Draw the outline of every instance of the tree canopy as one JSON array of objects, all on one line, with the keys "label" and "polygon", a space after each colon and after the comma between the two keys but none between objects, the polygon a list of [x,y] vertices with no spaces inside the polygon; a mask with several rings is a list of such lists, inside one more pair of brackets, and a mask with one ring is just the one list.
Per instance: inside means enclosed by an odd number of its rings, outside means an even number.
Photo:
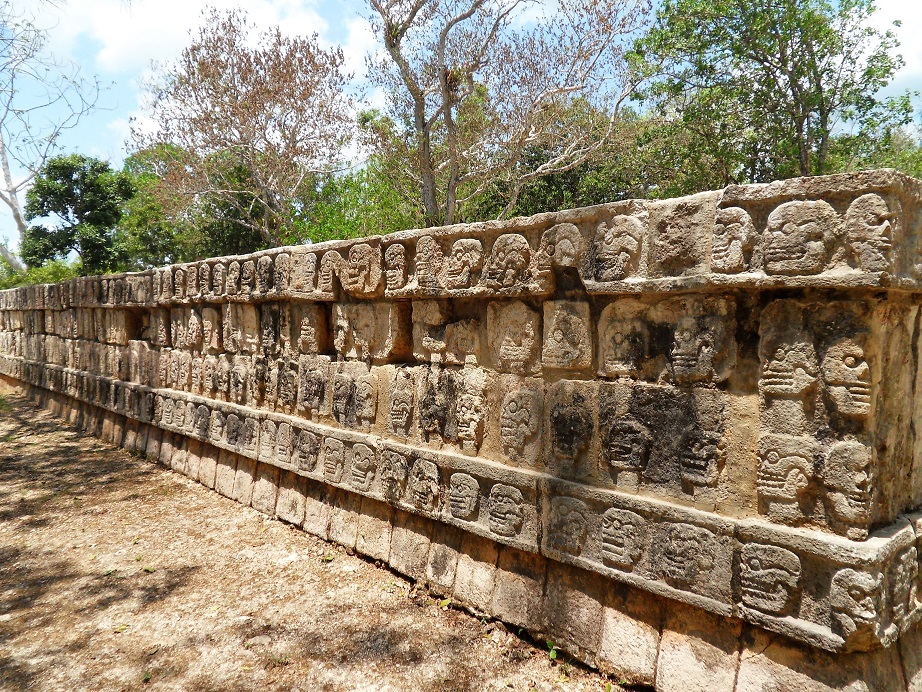
[{"label": "tree canopy", "polygon": [[21,257],[31,267],[40,266],[49,260],[66,258],[70,252],[75,252],[80,258],[82,273],[100,273],[117,267],[119,250],[115,241],[115,228],[121,219],[123,204],[134,195],[134,187],[129,177],[122,173],[113,171],[107,162],[77,154],[50,158],[35,177],[34,183],[27,193],[25,214],[28,221],[46,217],[52,223],[29,226],[21,246]]}]

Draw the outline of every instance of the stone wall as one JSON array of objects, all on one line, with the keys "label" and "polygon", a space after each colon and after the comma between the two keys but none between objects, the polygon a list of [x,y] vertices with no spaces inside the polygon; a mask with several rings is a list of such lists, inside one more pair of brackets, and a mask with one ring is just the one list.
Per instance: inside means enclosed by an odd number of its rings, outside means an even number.
[{"label": "stone wall", "polygon": [[590,664],[660,689],[764,689],[860,683],[870,690],[922,686],[920,563],[922,488],[922,407],[916,406],[922,287],[922,183],[888,170],[745,186],[660,202],[633,200],[503,222],[454,226],[219,258],[137,274],[89,278],[0,292],[0,372],[75,423],[172,467],[239,501],[370,556],[471,607],[549,638]]}]

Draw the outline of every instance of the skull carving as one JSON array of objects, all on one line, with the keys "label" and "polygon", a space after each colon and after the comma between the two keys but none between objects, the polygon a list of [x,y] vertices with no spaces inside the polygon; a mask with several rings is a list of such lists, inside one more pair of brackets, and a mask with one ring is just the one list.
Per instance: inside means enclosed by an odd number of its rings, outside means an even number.
[{"label": "skull carving", "polygon": [[297,444],[295,452],[295,458],[292,460],[299,470],[312,472],[316,466],[320,449],[320,439],[318,435],[308,430],[299,430],[297,437]]},{"label": "skull carving", "polygon": [[759,497],[771,502],[792,503],[798,501],[801,495],[807,489],[814,474],[815,443],[813,439],[780,435],[766,435],[760,440],[759,459],[757,475],[757,485]]},{"label": "skull carving", "polygon": [[525,237],[517,234],[504,234],[497,239],[493,246],[486,275],[486,280],[488,285],[495,288],[510,288],[527,283],[530,278],[531,249]]},{"label": "skull carving", "polygon": [[637,376],[641,363],[647,352],[648,336],[647,326],[642,320],[635,318],[614,318],[602,323],[600,339],[601,347],[601,374],[609,376]]},{"label": "skull carving", "polygon": [[406,487],[408,474],[408,464],[406,458],[400,453],[393,451],[385,451],[380,473],[382,491],[385,497],[392,502],[396,501],[403,496]]},{"label": "skull carving", "polygon": [[615,217],[608,223],[600,223],[596,230],[594,242],[596,255],[595,268],[595,278],[599,281],[607,282],[621,280],[635,274],[638,270],[644,231],[643,223],[633,217],[621,215]]},{"label": "skull carving", "polygon": [[835,210],[825,201],[793,201],[781,204],[769,214],[764,240],[765,269],[768,274],[797,275],[817,274],[824,271],[835,241],[842,233],[842,222]]},{"label": "skull carving", "polygon": [[798,556],[789,550],[775,546],[755,544],[747,544],[742,547],[740,562],[740,591],[743,605],[767,613],[780,616],[790,614],[796,605],[801,574],[801,565]]},{"label": "skull carving", "polygon": [[520,390],[507,393],[504,398],[501,409],[500,426],[500,436],[503,452],[512,459],[523,460],[525,455],[526,443],[537,433],[539,421],[536,409],[538,399],[535,392],[528,390]]},{"label": "skull carving", "polygon": [[646,467],[653,438],[648,428],[642,423],[632,416],[628,415],[617,419],[609,428],[604,449],[607,461],[612,470],[616,472],[627,471],[641,471]]},{"label": "skull carving", "polygon": [[361,443],[355,443],[352,448],[351,481],[351,486],[362,492],[369,491],[373,482],[377,468],[377,459],[375,451],[366,445]]},{"label": "skull carving", "polygon": [[870,521],[872,481],[872,457],[870,448],[856,441],[843,441],[835,444],[829,451],[826,458],[823,474],[823,481],[827,488],[826,503],[830,523],[850,538],[863,541],[867,536],[867,528]]},{"label": "skull carving", "polygon": [[427,235],[418,239],[416,245],[416,278],[418,287],[422,289],[434,289],[439,287],[439,275],[442,269],[443,257],[442,250],[434,238]]},{"label": "skull carving", "polygon": [[683,482],[695,486],[715,486],[725,458],[725,448],[721,432],[716,430],[709,430],[693,425],[686,429],[681,450],[679,455],[680,459],[681,478]]},{"label": "skull carving", "polygon": [[843,338],[834,343],[826,352],[821,363],[821,371],[828,394],[836,410],[845,417],[863,419],[869,415],[871,406],[871,380],[870,371],[862,346],[853,339]]},{"label": "skull carving", "polygon": [[833,577],[830,590],[830,600],[833,629],[849,644],[861,649],[880,642],[878,620],[883,610],[884,591],[882,574],[875,575],[846,568],[838,571]]},{"label": "skull carving", "polygon": [[879,194],[865,194],[854,200],[847,210],[845,217],[847,239],[852,256],[859,269],[870,272],[888,271],[890,264],[890,253],[892,245],[892,214],[887,203]]},{"label": "skull carving", "polygon": [[703,576],[710,572],[714,565],[713,548],[714,550],[713,534],[705,528],[683,523],[666,524],[662,567],[664,576],[672,581],[688,585],[695,584]]},{"label": "skull carving", "polygon": [[516,536],[521,530],[524,519],[524,511],[523,507],[524,501],[521,491],[512,486],[501,484],[495,484],[491,490],[489,498],[489,526],[491,531],[498,535],[508,537]]},{"label": "skull carving", "polygon": [[476,239],[459,239],[454,242],[450,253],[446,261],[444,283],[446,288],[452,289],[469,288],[472,284],[475,273],[481,269],[483,258],[483,250],[481,242]]},{"label": "skull carving", "polygon": [[674,380],[681,383],[688,383],[712,379],[715,373],[715,363],[721,356],[720,350],[723,325],[716,319],[686,317],[680,319],[675,329],[673,343],[670,353]]},{"label": "skull carving", "polygon": [[715,226],[712,244],[712,271],[720,273],[733,274],[745,271],[748,267],[748,260],[756,236],[756,232],[751,217],[744,209],[737,207],[730,207],[717,210]]},{"label": "skull carving", "polygon": [[632,511],[610,508],[602,514],[601,533],[601,552],[603,562],[607,565],[629,570],[635,566],[643,552],[647,532],[645,519]]},{"label": "skull carving", "polygon": [[451,477],[449,487],[449,506],[452,516],[459,519],[468,520],[476,519],[479,506],[480,494],[479,482],[470,475],[463,473],[454,473]]},{"label": "skull carving", "polygon": [[413,466],[409,483],[410,487],[411,501],[418,509],[429,512],[433,512],[438,509],[440,493],[439,482],[439,468],[434,462],[424,459],[417,459]]},{"label": "skull carving", "polygon": [[406,371],[399,370],[395,372],[391,392],[390,407],[388,417],[389,429],[395,434],[405,438],[409,433],[412,420],[413,388],[412,376]]},{"label": "skull carving", "polygon": [[406,263],[406,247],[398,242],[387,247],[384,254],[385,276],[387,289],[392,291],[403,288],[406,283],[407,276]]},{"label": "skull carving", "polygon": [[790,339],[778,344],[776,350],[764,364],[759,382],[759,389],[766,397],[789,398],[803,398],[816,385],[818,369],[816,355],[812,344],[802,335],[792,334]]},{"label": "skull carving", "polygon": [[342,441],[332,438],[326,438],[324,442],[324,448],[323,467],[324,477],[328,482],[335,483],[340,483],[344,472],[345,460],[345,456],[344,445]]},{"label": "skull carving", "polygon": [[588,506],[583,502],[574,498],[560,496],[551,498],[551,513],[547,535],[547,540],[550,547],[556,550],[576,555],[580,554],[584,546],[588,524]]}]

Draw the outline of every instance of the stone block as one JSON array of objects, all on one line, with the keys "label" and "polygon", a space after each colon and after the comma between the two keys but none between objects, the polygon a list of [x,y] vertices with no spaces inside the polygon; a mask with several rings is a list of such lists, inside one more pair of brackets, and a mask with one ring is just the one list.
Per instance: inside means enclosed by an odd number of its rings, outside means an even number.
[{"label": "stone block", "polygon": [[396,571],[418,581],[425,581],[430,547],[430,535],[433,530],[433,522],[427,518],[400,510],[395,510],[392,521],[391,542],[389,553],[389,564]]},{"label": "stone block", "polygon": [[548,561],[545,612],[545,632],[554,643],[586,662],[593,662],[600,645],[603,607],[608,586],[598,575],[553,561]]},{"label": "stone block", "polygon": [[625,586],[611,588],[602,613],[602,630],[597,662],[600,669],[614,675],[619,681],[624,680],[632,684],[653,685],[655,681],[656,667],[664,609],[664,600],[643,591]]},{"label": "stone block", "polygon": [[164,430],[160,442],[158,463],[171,468],[171,462],[174,451],[174,433]]},{"label": "stone block", "polygon": [[207,487],[215,489],[217,469],[221,450],[208,444],[203,444],[200,455],[198,481]]},{"label": "stone block", "polygon": [[185,475],[194,480],[198,480],[200,471],[201,462],[202,442],[191,438],[188,442],[186,453]]},{"label": "stone block", "polygon": [[331,501],[329,531],[328,539],[350,549],[355,549],[357,536],[362,497],[354,493],[336,489],[331,494]]},{"label": "stone block", "polygon": [[279,519],[299,527],[303,524],[305,516],[305,491],[306,479],[290,471],[282,471],[280,476],[278,496],[275,512]]},{"label": "stone block", "polygon": [[280,468],[268,464],[258,463],[252,493],[251,506],[258,511],[271,516],[275,516],[276,503],[278,495]]},{"label": "stone block", "polygon": [[221,450],[217,463],[214,489],[223,495],[234,500],[234,495],[235,483],[238,459],[237,455],[232,452],[225,450]]},{"label": "stone block", "polygon": [[[910,679],[908,670],[905,679],[899,648],[879,649],[873,652],[837,655],[800,645],[784,637],[756,630],[744,632],[735,692],[774,692],[778,690],[796,690],[806,692],[826,692],[832,690],[919,690],[919,681]],[[919,655],[917,651],[911,654],[918,660]]]},{"label": "stone block", "polygon": [[495,542],[465,532],[461,541],[453,589],[454,599],[478,612],[486,613],[491,605],[498,555],[498,548]]},{"label": "stone block", "polygon": [[740,645],[741,623],[709,613],[700,609],[675,602],[669,602],[661,638],[656,677],[657,690],[664,692],[732,692],[735,686],[740,659]]},{"label": "stone block", "polygon": [[302,526],[303,530],[324,540],[329,539],[331,508],[328,499],[327,487],[323,484],[309,479],[305,479],[305,505],[304,520]]},{"label": "stone block", "polygon": [[391,505],[366,497],[362,499],[355,547],[356,551],[373,559],[387,562],[389,557],[392,535],[392,523],[394,511]]},{"label": "stone block", "polygon": [[161,440],[164,433],[160,427],[151,426],[148,433],[144,452],[147,458],[155,461],[159,460]]},{"label": "stone block", "polygon": [[174,471],[185,475],[186,469],[187,448],[189,439],[182,435],[175,435],[173,439],[173,448],[169,463],[169,467]]},{"label": "stone block", "polygon": [[541,631],[544,624],[544,590],[547,565],[544,557],[504,546],[500,551],[498,565],[495,576],[490,612],[501,620],[534,632]]},{"label": "stone block", "polygon": [[442,595],[451,595],[453,591],[460,553],[459,552],[464,532],[455,527],[438,526],[438,532],[433,529],[426,568],[426,580],[433,591]]},{"label": "stone block", "polygon": [[257,462],[253,459],[241,455],[237,455],[236,470],[233,485],[232,499],[242,504],[249,506],[253,498],[253,492],[256,479]]}]

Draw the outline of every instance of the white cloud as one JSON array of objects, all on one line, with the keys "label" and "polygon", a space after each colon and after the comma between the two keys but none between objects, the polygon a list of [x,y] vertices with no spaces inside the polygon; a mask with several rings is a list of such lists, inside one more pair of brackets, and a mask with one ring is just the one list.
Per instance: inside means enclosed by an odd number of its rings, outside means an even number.
[{"label": "white cloud", "polygon": [[[114,76],[137,74],[153,61],[173,60],[189,42],[189,31],[200,26],[202,10],[209,5],[225,10],[245,3],[223,0],[134,0],[130,3],[113,0],[72,0],[57,7],[45,5],[38,12],[36,0],[29,1],[41,24],[50,28],[51,43],[57,53],[67,52],[76,58],[89,52],[95,65],[83,65],[87,69]],[[328,31],[328,24],[317,12],[312,3],[298,0],[249,0],[244,4],[250,19],[261,29],[277,25],[288,35],[323,34]]]}]

